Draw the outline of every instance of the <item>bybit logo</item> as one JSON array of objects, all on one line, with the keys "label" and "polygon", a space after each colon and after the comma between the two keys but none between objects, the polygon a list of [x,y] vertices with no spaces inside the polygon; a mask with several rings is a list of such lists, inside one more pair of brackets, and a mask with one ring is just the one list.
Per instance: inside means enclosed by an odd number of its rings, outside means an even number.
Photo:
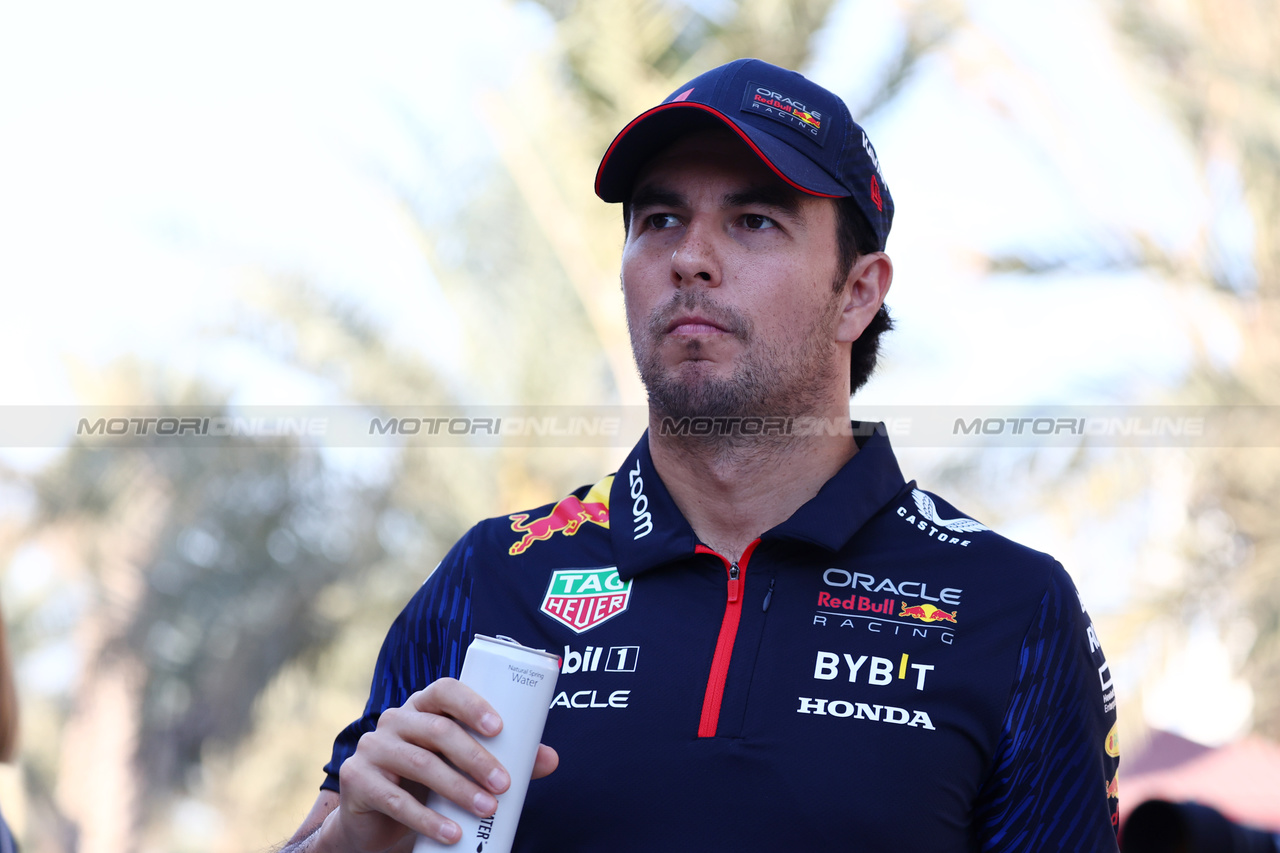
[{"label": "bybit logo", "polygon": [[[838,678],[843,668],[847,673],[847,682],[858,683],[860,675],[864,676],[863,683],[878,686],[887,686],[895,680],[895,666],[891,659],[875,656],[860,655],[855,659],[853,655],[846,653],[842,655],[834,652],[817,651],[813,679],[830,681]],[[925,688],[926,677],[935,667],[930,664],[910,663],[909,654],[903,653],[897,667],[897,680],[907,680],[909,667],[915,677],[915,689],[922,692]],[[867,669],[862,668],[869,662]]]}]

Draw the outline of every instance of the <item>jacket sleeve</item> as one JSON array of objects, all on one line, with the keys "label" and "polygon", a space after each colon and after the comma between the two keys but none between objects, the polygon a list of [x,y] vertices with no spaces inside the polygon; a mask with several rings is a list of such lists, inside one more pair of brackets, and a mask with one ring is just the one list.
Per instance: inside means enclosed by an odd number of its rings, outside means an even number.
[{"label": "jacket sleeve", "polygon": [[1021,646],[1015,679],[1003,721],[1002,738],[977,803],[973,823],[983,853],[1007,853],[1058,850],[1117,851],[1118,808],[1115,691],[1108,666],[1087,613],[1064,569],[1055,563],[1050,582]]},{"label": "jacket sleeve", "polygon": [[382,710],[402,705],[414,693],[441,677],[457,677],[470,638],[471,622],[472,564],[475,530],[460,539],[410,600],[388,630],[378,657],[368,700],[363,715],[341,731],[335,740],[331,759],[324,769],[326,777],[320,788],[338,792],[340,766],[354,752],[361,735],[375,729]]}]

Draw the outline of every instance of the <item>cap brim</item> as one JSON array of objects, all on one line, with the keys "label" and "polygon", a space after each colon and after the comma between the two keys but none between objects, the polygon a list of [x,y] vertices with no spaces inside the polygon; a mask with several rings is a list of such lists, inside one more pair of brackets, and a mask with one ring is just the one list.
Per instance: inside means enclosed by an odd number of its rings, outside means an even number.
[{"label": "cap brim", "polygon": [[683,135],[718,123],[730,129],[783,181],[799,191],[816,196],[836,198],[853,194],[821,168],[791,145],[756,127],[735,121],[719,111],[704,104],[684,101],[659,105],[639,115],[617,135],[602,159],[595,179],[595,192],[603,200],[612,204],[630,199],[635,178],[646,163],[657,153]]}]

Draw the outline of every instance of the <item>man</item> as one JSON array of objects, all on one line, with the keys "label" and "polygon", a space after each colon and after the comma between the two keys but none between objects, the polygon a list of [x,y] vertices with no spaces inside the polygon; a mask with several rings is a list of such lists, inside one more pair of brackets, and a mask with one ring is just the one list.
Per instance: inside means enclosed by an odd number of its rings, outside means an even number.
[{"label": "man", "polygon": [[605,201],[624,203],[623,287],[633,350],[650,398],[650,428],[616,474],[541,509],[480,523],[455,546],[391,628],[379,659],[367,713],[338,737],[322,793],[288,850],[408,850],[414,832],[455,843],[460,829],[419,802],[428,788],[483,816],[511,781],[473,733],[492,734],[502,723],[481,697],[453,680],[471,635],[500,634],[562,654],[564,662],[523,813],[517,851],[791,850],[942,851],[1115,850],[1114,693],[1097,639],[1067,575],[1051,558],[1010,542],[903,479],[883,431],[848,422],[848,399],[873,368],[893,266],[883,250],[894,210],[874,150],[839,99],[794,72],[743,59],[701,75],[626,127],[603,157],[595,189]]}]

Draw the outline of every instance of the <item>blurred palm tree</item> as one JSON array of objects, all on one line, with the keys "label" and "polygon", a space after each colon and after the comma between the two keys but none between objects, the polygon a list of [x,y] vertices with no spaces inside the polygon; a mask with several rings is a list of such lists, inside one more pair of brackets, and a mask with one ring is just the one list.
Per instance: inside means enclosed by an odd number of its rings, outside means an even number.
[{"label": "blurred palm tree", "polygon": [[[335,626],[320,596],[387,557],[387,550],[373,534],[387,508],[386,489],[343,479],[324,464],[316,449],[301,447],[296,440],[231,437],[179,448],[154,437],[111,448],[77,444],[30,480],[36,507],[24,534],[27,542],[51,554],[60,576],[47,606],[77,609],[72,638],[80,661],[79,676],[67,703],[46,708],[61,742],[30,742],[35,789],[56,795],[54,810],[78,826],[76,850],[138,850],[139,833],[176,794],[192,787],[206,749],[235,744],[250,730],[256,698],[289,663],[314,660]],[[192,405],[214,418],[227,413],[210,390],[193,384],[151,400],[147,415],[190,414]],[[146,403],[145,394],[165,386],[152,369],[124,363],[110,372],[100,392]]]},{"label": "blurred palm tree", "polygon": [[[1218,363],[1203,347],[1179,399],[1189,404],[1241,407],[1280,405],[1280,64],[1280,5],[1252,0],[1193,0],[1177,4],[1114,0],[1109,4],[1117,30],[1125,36],[1135,64],[1159,93],[1195,153],[1214,216],[1192,252],[1174,257],[1149,246],[1145,262],[1177,281],[1208,294],[1232,317],[1240,336],[1238,355],[1230,364]],[[1190,496],[1182,543],[1192,569],[1174,598],[1178,620],[1207,616],[1233,640],[1254,693],[1254,729],[1274,737],[1280,736],[1280,530],[1272,517],[1280,501],[1280,452],[1266,417],[1250,417],[1247,409],[1232,421],[1222,446],[1198,449],[1192,456]]]},{"label": "blurred palm tree", "polygon": [[[1280,535],[1271,517],[1280,495],[1280,456],[1267,408],[1280,401],[1280,135],[1280,5],[1241,0],[1152,3],[1141,0],[1106,0],[1101,6],[1143,91],[1158,92],[1168,115],[1192,151],[1200,183],[1184,188],[1188,196],[1204,195],[1210,206],[1196,237],[1170,247],[1137,226],[1122,234],[1113,226],[1087,240],[1085,248],[1054,245],[1046,252],[1022,251],[987,259],[991,271],[1042,274],[1075,270],[1148,271],[1161,281],[1168,298],[1192,318],[1210,309],[1228,317],[1239,337],[1236,355],[1226,360],[1195,321],[1187,324],[1195,357],[1179,387],[1157,389],[1145,402],[1220,407],[1235,414],[1211,419],[1220,436],[1218,447],[1142,449],[1084,448],[1032,497],[1038,512],[1061,519],[1080,518],[1085,507],[1100,517],[1136,502],[1177,504],[1149,537],[1139,558],[1151,565],[1135,583],[1139,597],[1121,613],[1103,619],[1108,649],[1136,653],[1141,660],[1139,694],[1159,676],[1161,659],[1176,653],[1193,625],[1209,625],[1223,637],[1253,690],[1253,729],[1274,737],[1280,733]],[[959,459],[942,474],[972,492],[978,484],[972,459]],[[1140,714],[1125,714],[1121,724],[1137,731]],[[1070,145],[1069,133],[1045,147]],[[1010,71],[1017,72],[1017,58],[1003,57]]]}]

